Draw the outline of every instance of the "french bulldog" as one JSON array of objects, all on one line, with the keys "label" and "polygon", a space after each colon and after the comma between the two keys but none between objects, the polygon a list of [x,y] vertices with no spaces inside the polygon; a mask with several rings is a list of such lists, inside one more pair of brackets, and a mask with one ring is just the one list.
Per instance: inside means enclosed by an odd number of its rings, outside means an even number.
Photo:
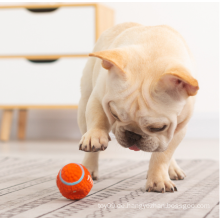
[{"label": "french bulldog", "polygon": [[145,26],[135,23],[124,23],[115,26],[103,32],[96,44],[93,51],[90,56],[84,69],[81,81],[81,97],[78,110],[78,122],[82,135],[79,145],[79,149],[86,152],[83,163],[88,169],[94,179],[98,179],[98,158],[99,152],[106,149],[110,140],[109,133],[111,130],[121,146],[136,151],[152,152],[147,175],[146,191],[165,192],[173,192],[178,190],[172,180],[184,179],[185,175],[183,171],[177,164],[173,157],[173,153],[184,137],[186,132],[187,125],[192,115],[195,101],[195,96],[199,88],[198,82],[195,78],[195,67],[193,57],[184,39],[177,31],[170,27],[165,25],[157,26]]}]

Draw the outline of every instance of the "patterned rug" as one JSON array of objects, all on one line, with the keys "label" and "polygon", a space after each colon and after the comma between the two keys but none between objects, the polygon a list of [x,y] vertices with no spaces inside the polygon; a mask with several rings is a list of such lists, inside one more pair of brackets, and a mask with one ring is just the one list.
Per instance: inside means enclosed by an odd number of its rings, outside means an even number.
[{"label": "patterned rug", "polygon": [[46,159],[26,159],[11,157],[0,157],[0,218],[9,218],[36,217],[40,218],[89,217],[99,218],[116,217],[163,217],[167,218],[210,217],[219,218],[219,167],[217,161],[205,160],[183,160],[177,161],[188,176],[183,180],[174,181],[179,191],[172,193],[165,193],[145,192],[146,175],[148,166],[148,161],[114,160],[104,160],[100,161],[100,180],[94,181],[94,185],[88,196],[79,201],[69,200],[63,197],[59,192],[56,186],[56,176],[61,167],[68,163],[81,161]]}]

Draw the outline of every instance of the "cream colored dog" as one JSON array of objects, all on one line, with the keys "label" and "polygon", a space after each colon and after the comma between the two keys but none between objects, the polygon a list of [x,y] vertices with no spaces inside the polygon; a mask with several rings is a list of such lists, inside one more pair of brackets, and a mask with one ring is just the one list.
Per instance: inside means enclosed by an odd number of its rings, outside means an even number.
[{"label": "cream colored dog", "polygon": [[178,189],[170,179],[183,179],[185,175],[176,163],[172,156],[176,148],[185,136],[187,124],[193,112],[194,101],[194,97],[199,89],[197,80],[194,77],[195,72],[191,54],[184,40],[178,32],[167,26],[156,26],[148,27],[134,23],[123,23],[107,30],[102,34],[95,47],[85,67],[81,81],[81,97],[79,105],[78,118],[79,127],[83,135],[80,144],[79,149],[87,152],[84,159],[83,164],[88,168],[94,180],[98,178],[98,151],[106,150],[109,139],[109,132],[112,130],[119,144],[126,148],[148,152],[153,152],[151,158],[147,177],[146,190],[162,192],[169,191],[173,192]]}]

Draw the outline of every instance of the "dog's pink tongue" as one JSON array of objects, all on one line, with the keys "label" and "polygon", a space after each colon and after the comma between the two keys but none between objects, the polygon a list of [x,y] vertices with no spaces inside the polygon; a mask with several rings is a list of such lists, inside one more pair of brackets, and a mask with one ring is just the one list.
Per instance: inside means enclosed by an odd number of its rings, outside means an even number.
[{"label": "dog's pink tongue", "polygon": [[140,149],[135,145],[132,146],[128,148],[131,150],[138,151],[140,151]]}]

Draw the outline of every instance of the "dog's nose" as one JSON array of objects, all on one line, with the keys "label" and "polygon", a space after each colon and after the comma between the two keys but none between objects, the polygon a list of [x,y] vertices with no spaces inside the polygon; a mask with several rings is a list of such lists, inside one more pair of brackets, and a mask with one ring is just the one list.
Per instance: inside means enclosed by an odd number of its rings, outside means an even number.
[{"label": "dog's nose", "polygon": [[135,141],[137,141],[141,139],[141,135],[135,133],[127,130],[125,132],[126,137],[131,139]]}]

